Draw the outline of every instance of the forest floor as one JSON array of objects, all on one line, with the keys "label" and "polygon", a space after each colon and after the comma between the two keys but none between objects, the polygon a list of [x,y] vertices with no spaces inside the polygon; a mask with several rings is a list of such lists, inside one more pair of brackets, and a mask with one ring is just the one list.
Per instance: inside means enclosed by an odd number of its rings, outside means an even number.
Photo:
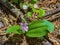
[{"label": "forest floor", "polygon": [[[35,38],[34,40],[33,38],[28,38],[28,37],[26,37],[24,35],[22,36],[21,35],[15,35],[16,42],[19,40],[20,40],[19,43],[21,43],[20,45],[60,45],[60,18],[56,18],[56,16],[55,17],[53,15],[57,15],[57,16],[60,15],[60,12],[57,13],[55,14],[52,14],[52,16],[49,16],[47,17],[47,16],[42,19],[46,19],[46,20],[48,19],[49,20],[55,25],[55,30],[53,32],[51,32],[47,35],[48,36],[46,40],[41,41]],[[42,8],[46,10],[46,12],[51,11],[57,9],[57,8],[60,8],[60,0],[52,0],[50,1],[50,0],[44,0],[43,2],[38,2],[38,4],[40,8]],[[6,29],[8,25],[10,26],[10,23],[9,22],[11,22],[11,24],[17,24],[12,21],[17,19],[11,16],[9,13],[8,15],[10,15],[10,17],[7,16],[7,14],[6,14],[0,11],[0,13],[1,14],[0,17],[3,17],[3,19],[0,18],[0,20],[3,20],[4,23],[4,25],[7,25],[6,27],[3,28],[0,28],[0,30],[3,30]],[[17,39],[16,38],[21,37],[21,38]],[[12,40],[14,37],[9,40]],[[19,45],[19,44],[16,43],[16,45]],[[6,20],[4,21],[4,20]],[[6,38],[4,37],[4,38]],[[22,39],[22,38],[24,38]],[[12,17],[12,18],[11,17]],[[56,19],[55,18],[56,18]],[[3,39],[4,40],[4,39]],[[6,39],[5,40],[6,40]],[[22,40],[22,41],[21,40]]]}]

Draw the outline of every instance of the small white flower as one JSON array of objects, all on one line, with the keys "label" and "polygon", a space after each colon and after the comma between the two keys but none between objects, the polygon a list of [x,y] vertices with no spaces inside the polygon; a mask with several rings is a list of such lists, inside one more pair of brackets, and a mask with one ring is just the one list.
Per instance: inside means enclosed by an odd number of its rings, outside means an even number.
[{"label": "small white flower", "polygon": [[28,8],[27,5],[23,5],[23,9],[26,10]]},{"label": "small white flower", "polygon": [[36,4],[34,4],[34,8],[38,8],[38,5]]}]

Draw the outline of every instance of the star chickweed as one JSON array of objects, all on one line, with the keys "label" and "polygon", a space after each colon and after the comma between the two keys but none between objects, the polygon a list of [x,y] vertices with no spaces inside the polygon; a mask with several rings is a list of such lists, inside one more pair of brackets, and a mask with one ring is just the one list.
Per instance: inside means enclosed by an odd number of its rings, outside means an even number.
[{"label": "star chickweed", "polygon": [[23,5],[23,9],[26,10],[27,10],[28,6],[27,8],[27,5]]},{"label": "star chickweed", "polygon": [[34,4],[34,8],[38,8],[38,5],[36,4]]}]

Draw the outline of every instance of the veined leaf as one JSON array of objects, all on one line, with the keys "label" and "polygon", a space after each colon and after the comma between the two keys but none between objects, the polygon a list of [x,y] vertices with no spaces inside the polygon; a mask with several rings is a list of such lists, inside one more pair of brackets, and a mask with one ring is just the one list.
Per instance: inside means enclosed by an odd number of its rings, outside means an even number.
[{"label": "veined leaf", "polygon": [[33,21],[28,24],[30,25],[35,24],[41,21],[39,20],[33,20]]},{"label": "veined leaf", "polygon": [[44,22],[41,20],[36,20],[31,22],[28,24],[29,29],[32,29],[40,27],[47,26],[42,24]]},{"label": "veined leaf", "polygon": [[51,32],[52,31],[54,30],[54,25],[50,22],[46,20],[37,20],[30,22],[28,25],[29,29],[33,29],[38,27],[42,27],[46,26],[47,27],[47,31]]},{"label": "veined leaf", "polygon": [[31,30],[26,33],[27,36],[30,37],[42,37],[46,35],[47,33],[48,35],[47,27],[39,27],[41,28],[36,28]]},{"label": "veined leaf", "polygon": [[9,33],[21,34],[23,32],[20,30],[20,26],[18,25],[14,25],[9,27],[8,28],[6,31],[7,35]]},{"label": "veined leaf", "polygon": [[53,23],[49,22],[51,21],[43,20],[43,23],[41,24],[49,26],[48,27],[48,31],[50,32],[54,30],[54,26]]},{"label": "veined leaf", "polygon": [[26,34],[28,37],[42,37],[49,33],[50,32],[54,30],[54,26],[50,21],[44,20],[36,20],[34,21],[33,21],[28,24],[29,30]]}]

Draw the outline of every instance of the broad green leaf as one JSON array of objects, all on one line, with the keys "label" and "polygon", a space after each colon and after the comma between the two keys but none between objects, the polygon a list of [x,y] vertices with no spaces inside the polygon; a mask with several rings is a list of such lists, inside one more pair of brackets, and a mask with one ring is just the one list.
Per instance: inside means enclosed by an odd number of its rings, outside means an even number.
[{"label": "broad green leaf", "polygon": [[27,14],[25,14],[29,17],[32,17],[32,12],[27,12]]},{"label": "broad green leaf", "polygon": [[36,20],[34,21],[33,21],[28,24],[29,30],[26,35],[30,37],[42,37],[49,33],[50,32],[54,30],[54,25],[50,22],[46,20]]},{"label": "broad green leaf", "polygon": [[26,33],[27,36],[30,37],[42,37],[46,35],[47,33],[48,35],[47,27],[39,27],[41,28],[36,28],[31,30]]},{"label": "broad green leaf", "polygon": [[52,31],[54,30],[54,25],[50,22],[46,20],[37,20],[30,22],[28,25],[29,29],[33,29],[38,27],[42,27],[46,26],[47,27],[47,31],[51,32]]},{"label": "broad green leaf", "polygon": [[40,8],[38,17],[40,18],[44,16],[45,12],[45,10],[41,9]]},{"label": "broad green leaf", "polygon": [[33,25],[32,24],[40,22],[40,20],[34,20],[30,22],[29,25]]},{"label": "broad green leaf", "polygon": [[34,29],[34,28],[46,26],[46,25],[41,24],[44,22],[41,20],[37,20],[30,22],[28,25],[29,29]]},{"label": "broad green leaf", "polygon": [[11,34],[9,33],[21,34],[23,32],[20,30],[20,26],[18,25],[15,25],[8,27],[6,31],[7,35],[8,33]]},{"label": "broad green leaf", "polygon": [[34,20],[27,25],[31,25],[39,22],[41,20]]},{"label": "broad green leaf", "polygon": [[43,23],[41,24],[49,26],[48,27],[48,31],[50,32],[54,30],[54,26],[53,23],[49,22],[51,21],[43,20]]},{"label": "broad green leaf", "polygon": [[18,3],[18,0],[13,0],[14,3]]}]

